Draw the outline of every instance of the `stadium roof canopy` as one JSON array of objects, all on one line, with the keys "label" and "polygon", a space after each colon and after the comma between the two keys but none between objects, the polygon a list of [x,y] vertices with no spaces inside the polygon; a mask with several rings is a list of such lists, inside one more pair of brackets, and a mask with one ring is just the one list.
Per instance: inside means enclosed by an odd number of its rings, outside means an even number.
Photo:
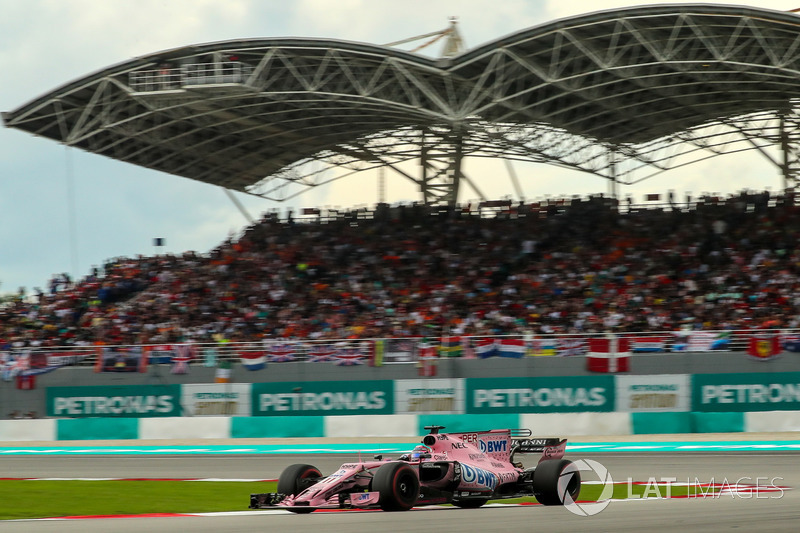
[{"label": "stadium roof canopy", "polygon": [[[800,18],[794,14],[741,6],[665,4],[599,12],[555,21],[518,32],[449,58],[435,59],[385,46],[335,40],[290,38],[236,40],[182,47],[124,61],[69,83],[3,115],[4,124],[118,160],[268,198],[284,200],[288,183],[312,187],[360,170],[387,166],[417,182],[427,204],[455,202],[462,178],[480,193],[460,165],[465,157],[486,157],[549,163],[587,171],[620,183],[633,183],[663,171],[715,155],[758,148],[792,180],[796,173],[800,123],[796,110],[800,73]],[[421,176],[411,176],[400,164],[420,159]],[[775,158],[767,148],[782,147],[784,158]]]}]

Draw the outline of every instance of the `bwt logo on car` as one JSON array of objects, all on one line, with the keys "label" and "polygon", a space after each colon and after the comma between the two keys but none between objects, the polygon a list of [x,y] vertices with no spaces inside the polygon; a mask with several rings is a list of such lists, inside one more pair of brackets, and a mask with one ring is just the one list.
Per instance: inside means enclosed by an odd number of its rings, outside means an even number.
[{"label": "bwt logo on car", "polygon": [[480,440],[480,451],[483,453],[508,452],[508,444],[507,440],[491,440],[487,441],[483,440]]},{"label": "bwt logo on car", "polygon": [[473,483],[494,489],[497,484],[497,478],[495,474],[476,467],[461,463],[462,469],[462,478],[465,483]]}]

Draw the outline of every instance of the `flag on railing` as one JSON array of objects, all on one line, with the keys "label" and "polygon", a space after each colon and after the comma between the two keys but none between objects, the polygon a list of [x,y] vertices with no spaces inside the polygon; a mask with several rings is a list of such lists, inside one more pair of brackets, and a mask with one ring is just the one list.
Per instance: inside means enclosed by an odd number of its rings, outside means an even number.
[{"label": "flag on railing", "polygon": [[497,350],[496,355],[501,357],[516,358],[521,358],[525,355],[526,351],[525,341],[522,339],[517,339],[501,338],[496,342],[497,346]]},{"label": "flag on railing", "polygon": [[216,349],[208,347],[203,349],[204,362],[202,366],[209,368],[213,368],[217,366],[217,360],[218,354]]},{"label": "flag on railing", "polygon": [[151,364],[171,364],[175,355],[172,345],[158,345],[145,348],[148,358],[148,362]]},{"label": "flag on railing", "polygon": [[46,355],[46,366],[51,367],[59,367],[76,365],[94,355],[94,349],[85,349],[83,350],[68,351],[62,352],[63,351],[48,353]]},{"label": "flag on railing", "polygon": [[297,356],[297,348],[295,343],[270,343],[265,350],[269,361],[272,362],[287,362],[294,361]]},{"label": "flag on railing", "polygon": [[641,336],[637,337],[632,337],[630,341],[631,343],[631,352],[640,353],[647,353],[662,352],[666,351],[666,346],[667,338],[662,336],[648,336],[644,337]]},{"label": "flag on railing", "polygon": [[17,353],[13,355],[8,353],[3,353],[2,364],[2,377],[4,381],[12,381],[19,375],[30,368],[30,354],[27,352],[23,353]]},{"label": "flag on railing", "polygon": [[337,348],[330,344],[315,344],[310,346],[307,353],[307,361],[316,363],[323,362],[330,362],[335,361],[335,356],[337,352]]},{"label": "flag on railing", "polygon": [[370,366],[377,367],[383,366],[383,362],[385,343],[384,339],[376,339],[373,344],[373,349],[371,357],[369,361]]},{"label": "flag on railing", "polygon": [[66,366],[74,365],[90,356],[90,352],[63,352],[51,353],[27,352],[13,354],[5,352],[0,352],[0,373],[4,381],[13,381],[16,377],[18,389],[22,383],[25,388],[35,388],[35,376],[51,372]]},{"label": "flag on railing", "polygon": [[582,338],[557,338],[557,356],[570,356],[583,355],[587,352],[586,339]]},{"label": "flag on railing", "polygon": [[147,367],[147,356],[144,352],[141,346],[132,346],[128,347],[107,347],[100,349],[95,366],[95,372],[145,372]]},{"label": "flag on railing", "polygon": [[383,364],[396,363],[410,363],[414,361],[415,352],[417,348],[417,340],[410,338],[390,338],[384,339],[383,360]]},{"label": "flag on railing", "polygon": [[231,374],[232,373],[230,360],[220,360],[215,374],[215,383],[231,383]]},{"label": "flag on railing", "polygon": [[502,338],[498,339],[492,338],[482,338],[477,341],[475,350],[479,358],[499,357],[514,358],[522,358],[525,354],[527,350],[526,344],[523,339],[507,338]]},{"label": "flag on railing", "polygon": [[601,338],[592,338],[588,339],[588,351],[586,355],[587,365],[587,370],[595,372],[605,372],[609,373],[624,372],[629,371],[630,346],[631,342],[630,339],[610,334]]},{"label": "flag on railing", "polygon": [[462,338],[459,336],[450,336],[446,337],[442,337],[439,352],[440,357],[461,357],[463,352],[462,343]]},{"label": "flag on railing", "polygon": [[679,331],[674,332],[675,338],[672,348],[673,352],[683,351],[688,352],[697,352],[717,350],[728,350],[730,342],[730,332],[696,331]]},{"label": "flag on railing", "polygon": [[800,334],[783,334],[781,342],[783,349],[790,352],[800,352]]},{"label": "flag on railing", "polygon": [[192,360],[196,352],[196,348],[190,344],[182,344],[180,345],[174,345],[173,350],[174,354],[172,358],[172,367],[170,372],[174,374],[189,374],[189,364]]},{"label": "flag on railing", "polygon": [[553,338],[543,339],[534,337],[528,341],[528,348],[525,354],[532,356],[554,356],[558,354],[557,346],[558,346],[557,340]]},{"label": "flag on railing", "polygon": [[492,357],[497,355],[497,347],[494,338],[481,338],[476,341],[475,346],[475,352],[478,357],[482,359]]},{"label": "flag on railing", "polygon": [[338,366],[349,366],[360,365],[365,363],[369,354],[369,347],[366,341],[354,346],[345,344],[340,346],[337,346],[333,358],[334,363]]},{"label": "flag on railing", "polygon": [[263,370],[266,366],[266,357],[264,352],[260,351],[244,351],[239,353],[241,363],[245,369],[252,371]]},{"label": "flag on railing", "polygon": [[438,359],[437,346],[426,339],[423,339],[418,346],[418,375],[422,377],[434,377],[437,373],[437,361]]},{"label": "flag on railing", "polygon": [[759,360],[765,361],[773,359],[781,354],[781,348],[779,336],[775,334],[757,334],[750,337],[748,344],[748,348],[747,352],[750,357]]}]

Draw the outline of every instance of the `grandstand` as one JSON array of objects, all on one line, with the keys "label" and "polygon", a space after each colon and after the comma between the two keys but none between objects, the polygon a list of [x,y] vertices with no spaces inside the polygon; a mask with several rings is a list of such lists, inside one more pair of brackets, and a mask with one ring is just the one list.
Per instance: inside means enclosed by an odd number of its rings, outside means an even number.
[{"label": "grandstand", "polygon": [[28,303],[21,299],[0,314],[5,343],[34,347],[195,343],[260,342],[266,339],[330,341],[397,337],[590,335],[607,332],[668,334],[675,330],[797,329],[800,318],[796,270],[800,252],[795,246],[800,230],[800,214],[792,197],[745,192],[728,198],[701,198],[693,205],[620,211],[617,201],[601,196],[533,204],[515,204],[489,212],[460,205],[450,211],[418,204],[285,219],[269,216],[247,228],[241,238],[223,243],[210,253],[121,258],[109,261],[102,271],[73,284],[57,286]]}]

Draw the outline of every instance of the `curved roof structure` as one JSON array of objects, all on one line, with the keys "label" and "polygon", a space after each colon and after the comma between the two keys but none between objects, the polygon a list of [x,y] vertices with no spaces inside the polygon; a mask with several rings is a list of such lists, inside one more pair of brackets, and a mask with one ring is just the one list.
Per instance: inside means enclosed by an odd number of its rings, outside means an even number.
[{"label": "curved roof structure", "polygon": [[[800,121],[795,113],[800,82],[800,19],[795,14],[738,6],[681,4],[637,7],[576,16],[520,31],[450,58],[438,60],[384,46],[334,40],[285,38],[237,40],[183,47],[135,58],[73,81],[3,115],[6,125],[137,165],[278,200],[286,183],[315,186],[356,171],[387,165],[418,183],[428,204],[456,201],[463,157],[492,157],[550,163],[582,170],[628,184],[677,166],[736,150],[782,147],[786,156],[779,164],[787,176],[795,176],[795,146],[800,139]],[[411,176],[397,166],[411,159],[422,159],[423,177]]]}]

